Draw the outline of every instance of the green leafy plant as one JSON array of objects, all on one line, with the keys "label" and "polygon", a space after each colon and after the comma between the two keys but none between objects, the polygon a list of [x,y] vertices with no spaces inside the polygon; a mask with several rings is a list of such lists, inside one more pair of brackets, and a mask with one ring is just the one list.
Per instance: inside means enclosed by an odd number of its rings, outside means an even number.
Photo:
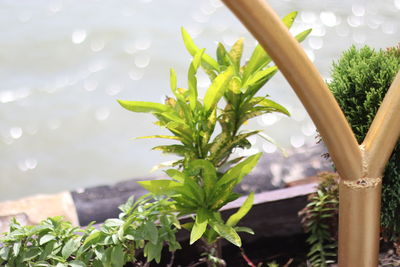
[{"label": "green leafy plant", "polygon": [[[144,197],[135,202],[131,201],[120,207],[122,212],[119,218],[108,219],[98,228],[92,226],[82,229],[75,227],[58,217],[50,218],[35,226],[21,226],[15,219],[10,226],[10,231],[0,237],[0,265],[8,267],[43,267],[47,266],[66,267],[120,267],[129,262],[135,262],[138,253],[142,250],[148,262],[154,260],[159,263],[163,245],[168,245],[171,252],[181,248],[175,238],[175,232],[181,227],[177,218],[184,215],[192,217],[193,221],[182,226],[190,231],[190,244],[202,239],[207,246],[203,261],[207,262],[208,266],[224,266],[224,261],[220,258],[218,240],[223,238],[240,247],[242,242],[237,232],[254,233],[251,229],[238,226],[239,221],[248,213],[253,204],[254,194],[250,194],[238,211],[225,220],[221,217],[220,208],[239,197],[232,189],[254,168],[262,153],[246,157],[232,158],[232,153],[237,149],[250,148],[249,136],[258,135],[271,142],[273,141],[259,130],[243,130],[242,126],[250,119],[268,113],[275,112],[290,115],[286,109],[259,91],[277,71],[277,67],[270,65],[271,59],[260,45],[256,47],[247,63],[241,66],[244,39],[239,39],[229,51],[220,43],[217,48],[216,59],[206,54],[204,49],[200,49],[186,31],[182,28],[182,35],[186,48],[193,58],[188,71],[188,89],[178,88],[176,74],[173,68],[170,73],[170,83],[173,96],[167,98],[164,104],[148,102],[118,100],[123,107],[134,112],[149,113],[158,118],[156,124],[169,131],[171,134],[149,136],[143,138],[163,138],[177,141],[178,143],[158,146],[152,149],[174,154],[180,157],[166,173],[171,179],[144,181],[139,183],[150,192],[151,196]],[[198,97],[197,82],[197,72],[201,67],[208,76],[211,83],[203,98]],[[282,20],[289,29],[292,25],[297,13],[293,11]],[[298,41],[304,40],[311,30],[307,30],[295,36]]]},{"label": "green leafy plant", "polygon": [[[344,53],[339,61],[333,65],[332,76],[332,80],[329,84],[330,89],[336,98],[352,128],[359,142],[363,141],[379,107],[396,74],[400,69],[400,47],[396,47],[385,50],[375,50],[366,46],[360,49],[352,47]],[[393,152],[384,172],[382,194],[381,223],[384,237],[394,241],[400,239],[400,143],[398,143]]]},{"label": "green leafy plant", "polygon": [[10,226],[10,231],[0,238],[0,265],[7,267],[105,267],[120,267],[129,262],[136,262],[137,256],[142,250],[148,262],[154,260],[160,263],[161,251],[164,244],[168,245],[171,252],[181,248],[175,237],[175,233],[180,226],[175,214],[172,201],[162,198],[154,198],[146,196],[135,202],[131,199],[120,207],[121,211],[119,218],[108,219],[98,229],[90,225],[83,229],[73,226],[59,217],[50,218],[35,226],[22,226],[14,219]]},{"label": "green leafy plant", "polygon": [[321,267],[325,267],[332,263],[336,263],[337,251],[337,236],[339,192],[338,185],[338,178],[337,174],[331,173],[322,173],[318,175],[321,179],[321,181],[317,188],[316,193],[310,195],[309,197],[307,206],[301,211],[299,213],[302,219],[302,223],[306,233],[309,235],[307,242],[311,248],[307,255],[310,266]]},{"label": "green leafy plant", "polygon": [[[189,67],[187,77],[187,89],[178,87],[176,72],[171,68],[170,75],[170,86],[173,95],[162,104],[149,102],[118,100],[123,107],[134,112],[149,113],[158,118],[156,124],[169,131],[171,134],[148,136],[142,138],[163,138],[177,141],[179,143],[159,146],[152,148],[181,157],[171,165],[174,167],[165,171],[171,179],[145,181],[139,182],[143,187],[155,195],[166,195],[174,201],[179,215],[192,215],[194,221],[184,226],[191,231],[190,240],[191,244],[203,237],[211,250],[221,237],[240,247],[242,242],[237,232],[242,231],[252,233],[251,229],[236,226],[241,218],[247,214],[252,205],[254,197],[251,193],[240,209],[226,221],[222,219],[218,209],[239,197],[232,189],[253,169],[261,155],[260,153],[247,157],[231,158],[233,150],[250,148],[249,136],[258,135],[270,141],[272,140],[259,130],[242,130],[242,126],[249,120],[266,113],[278,112],[289,116],[288,111],[282,106],[268,98],[265,94],[259,94],[260,90],[278,70],[276,66],[270,66],[271,59],[261,46],[257,45],[247,63],[241,66],[244,39],[239,39],[229,51],[219,42],[215,59],[196,45],[186,30],[182,28],[182,37],[186,48],[193,58]],[[208,76],[211,84],[202,98],[198,95],[196,75],[201,67]],[[284,24],[290,29],[298,12],[292,12],[283,19]],[[295,36],[298,41],[304,40],[311,30],[307,30]]]}]

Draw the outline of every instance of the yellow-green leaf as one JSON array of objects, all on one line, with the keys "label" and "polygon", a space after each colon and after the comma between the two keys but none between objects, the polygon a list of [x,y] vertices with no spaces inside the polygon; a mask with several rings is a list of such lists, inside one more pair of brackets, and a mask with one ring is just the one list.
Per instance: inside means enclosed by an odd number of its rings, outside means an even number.
[{"label": "yellow-green leaf", "polygon": [[166,174],[173,179],[179,182],[183,183],[185,179],[185,177],[183,173],[175,169],[169,169],[165,171]]},{"label": "yellow-green leaf", "polygon": [[179,183],[171,180],[149,180],[147,181],[142,181],[136,182],[139,184],[144,188],[150,192],[157,195],[164,194],[170,194],[175,192],[176,187],[179,187],[180,185]]},{"label": "yellow-green leaf", "polygon": [[236,226],[239,221],[248,213],[252,206],[254,201],[254,194],[252,191],[247,198],[237,212],[230,216],[226,223],[229,226]]},{"label": "yellow-green leaf", "polygon": [[206,111],[206,112],[210,112],[217,104],[223,95],[227,87],[229,81],[233,74],[233,68],[229,67],[226,71],[220,74],[216,77],[211,85],[208,89],[204,98],[204,107]]},{"label": "yellow-green leaf", "polygon": [[275,66],[262,70],[258,71],[249,77],[249,78],[245,83],[243,86],[243,91],[245,92],[249,87],[256,86],[257,88],[250,90],[253,91],[249,93],[252,93],[256,90],[260,88],[261,88],[261,86],[265,84],[266,80],[267,81],[277,72],[278,68]]},{"label": "yellow-green leaf", "polygon": [[176,96],[177,84],[177,79],[175,70],[172,67],[170,70],[170,86],[172,91]]},{"label": "yellow-green leaf", "polygon": [[307,29],[309,30],[306,30],[296,35],[295,38],[297,40],[300,42],[301,42],[311,33],[312,29]]},{"label": "yellow-green leaf", "polygon": [[295,12],[292,12],[286,15],[282,20],[282,21],[285,25],[286,27],[290,29],[293,24],[295,19],[297,16],[298,12],[297,11],[293,11]]},{"label": "yellow-green leaf", "polygon": [[155,112],[159,113],[167,111],[171,108],[163,104],[150,102],[136,101],[117,100],[121,106],[128,110],[135,112],[153,113]]},{"label": "yellow-green leaf", "polygon": [[[185,46],[190,54],[193,56],[197,55],[195,54],[201,49],[199,48],[198,48],[191,37],[186,30],[182,27],[181,29],[183,41],[184,41]],[[202,61],[204,61],[207,65],[212,67],[212,68],[218,72],[219,72],[219,66],[217,62],[213,58],[208,55],[204,53],[202,57]]]},{"label": "yellow-green leaf", "polygon": [[240,77],[236,76],[235,76],[230,80],[229,84],[229,88],[234,94],[238,94],[241,93],[241,81]]},{"label": "yellow-green leaf", "polygon": [[197,80],[196,75],[198,68],[200,65],[201,59],[205,49],[202,49],[197,51],[190,65],[188,73],[188,80],[189,98],[190,106],[192,110],[194,110],[196,106],[198,94],[197,89]]},{"label": "yellow-green leaf", "polygon": [[237,183],[241,181],[243,178],[245,176],[255,167],[258,161],[262,154],[261,152],[260,152],[249,157],[245,160],[235,166],[227,171],[221,178],[217,183],[217,187],[229,182],[233,180],[237,180]]},{"label": "yellow-green leaf", "polygon": [[271,61],[271,59],[269,56],[262,47],[258,44],[254,50],[247,64],[244,69],[242,81],[246,83],[247,79],[257,71],[268,65]]},{"label": "yellow-green leaf", "polygon": [[233,64],[234,64],[235,70],[237,72],[238,72],[240,67],[240,63],[243,51],[243,44],[244,40],[245,39],[241,38],[239,40],[235,42],[235,43],[232,47],[229,53],[230,59],[231,59]]},{"label": "yellow-green leaf", "polygon": [[208,221],[208,215],[206,210],[204,209],[199,209],[196,215],[196,219],[192,229],[191,231],[190,240],[190,244],[192,244],[199,239],[200,239],[206,230]]},{"label": "yellow-green leaf", "polygon": [[221,236],[233,244],[239,247],[242,245],[241,240],[239,236],[235,230],[231,227],[220,222],[214,221],[215,220],[210,220],[210,224],[215,231]]},{"label": "yellow-green leaf", "polygon": [[151,135],[153,136],[148,136],[136,137],[133,139],[147,139],[156,138],[171,139],[176,140],[180,140],[182,139],[176,136],[160,135]]},{"label": "yellow-green leaf", "polygon": [[217,182],[217,175],[216,170],[214,166],[210,161],[202,159],[198,159],[196,160],[195,160],[190,163],[190,167],[194,169],[194,170],[201,169],[202,171],[202,175],[204,187],[206,193],[206,197],[209,196],[215,187],[215,183]]},{"label": "yellow-green leaf", "polygon": [[262,106],[263,107],[267,107],[276,112],[279,112],[284,114],[288,116],[290,116],[290,114],[288,110],[286,108],[272,100],[265,98],[265,99],[259,102],[258,101],[258,105]]}]

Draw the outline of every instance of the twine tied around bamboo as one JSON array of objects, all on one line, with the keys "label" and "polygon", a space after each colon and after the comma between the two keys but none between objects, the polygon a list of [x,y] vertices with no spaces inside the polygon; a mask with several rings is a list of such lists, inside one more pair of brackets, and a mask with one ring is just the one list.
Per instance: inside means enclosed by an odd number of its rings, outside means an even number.
[{"label": "twine tied around bamboo", "polygon": [[378,177],[372,178],[374,177],[368,177],[368,166],[367,155],[365,149],[365,145],[363,144],[359,146],[361,152],[362,164],[362,173],[361,178],[360,178],[356,180],[343,181],[343,184],[348,187],[352,189],[363,189],[372,188],[377,186],[382,183],[382,177]]}]

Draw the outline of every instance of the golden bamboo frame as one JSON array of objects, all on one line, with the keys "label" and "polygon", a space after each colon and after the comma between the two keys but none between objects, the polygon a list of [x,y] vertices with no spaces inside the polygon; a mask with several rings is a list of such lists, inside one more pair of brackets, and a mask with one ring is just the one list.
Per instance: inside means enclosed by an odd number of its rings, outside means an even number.
[{"label": "golden bamboo frame", "polygon": [[362,145],[359,146],[350,127],[341,110],[319,73],[296,40],[291,35],[280,19],[264,0],[222,0],[255,37],[272,58],[299,97],[319,131],[324,141],[340,175],[339,234],[339,267],[361,267],[378,266],[380,218],[381,178],[385,166],[400,135],[400,72],[398,73],[383,102]]}]

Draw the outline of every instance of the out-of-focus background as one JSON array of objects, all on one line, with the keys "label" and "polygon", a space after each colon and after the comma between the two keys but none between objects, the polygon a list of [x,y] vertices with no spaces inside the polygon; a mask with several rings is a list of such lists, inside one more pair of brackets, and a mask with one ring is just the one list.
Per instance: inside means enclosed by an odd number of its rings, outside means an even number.
[{"label": "out-of-focus background", "polygon": [[[180,27],[184,26],[200,46],[207,48],[207,52],[214,55],[217,40],[229,46],[239,37],[246,37],[245,49],[247,58],[256,42],[219,0],[86,0],[44,0],[26,1],[0,0],[0,200],[13,199],[37,193],[49,193],[114,182],[134,177],[141,178],[160,175],[162,172],[148,173],[153,166],[171,158],[150,149],[161,140],[129,140],[133,137],[160,133],[151,116],[131,113],[122,109],[115,99],[154,101],[162,101],[169,93],[169,67],[177,69],[179,87],[187,87],[186,75],[190,57],[184,48],[180,35]],[[384,48],[396,45],[400,40],[400,0],[351,1],[347,0],[289,0],[281,1],[276,0],[268,2],[282,16],[296,9],[300,13],[291,31],[297,33],[308,28],[313,28],[311,35],[302,45],[327,81],[331,64],[352,44],[359,47],[366,44],[376,48]],[[250,123],[248,127],[260,127],[286,149],[298,148],[314,143],[315,127],[283,77],[278,74],[263,89],[271,98],[287,107],[292,114],[291,118],[275,115],[266,115]],[[253,137],[256,148],[246,153],[252,153],[256,150],[272,153],[277,147]],[[203,74],[199,79],[201,95],[205,90],[209,81]]]}]

